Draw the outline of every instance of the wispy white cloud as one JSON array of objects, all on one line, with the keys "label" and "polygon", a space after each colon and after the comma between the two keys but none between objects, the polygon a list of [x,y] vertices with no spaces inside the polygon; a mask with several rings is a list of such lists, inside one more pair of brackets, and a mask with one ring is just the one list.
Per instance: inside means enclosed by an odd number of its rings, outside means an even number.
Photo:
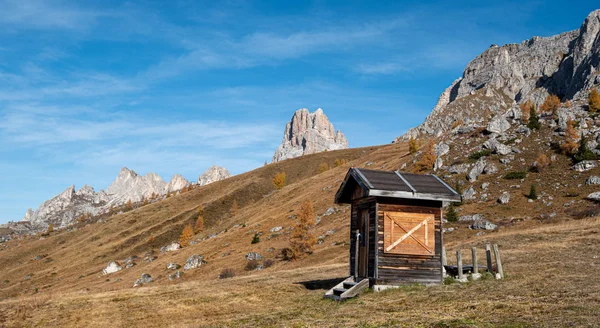
[{"label": "wispy white cloud", "polygon": [[395,62],[379,62],[381,63],[363,64],[359,64],[356,68],[355,66],[355,71],[361,74],[370,75],[389,75],[404,71],[409,71],[405,66]]},{"label": "wispy white cloud", "polygon": [[0,5],[2,15],[0,15],[0,24],[14,28],[23,29],[44,29],[48,28],[61,29],[80,29],[93,22],[96,17],[102,13],[99,12],[85,11],[60,1],[44,0],[1,0]]}]

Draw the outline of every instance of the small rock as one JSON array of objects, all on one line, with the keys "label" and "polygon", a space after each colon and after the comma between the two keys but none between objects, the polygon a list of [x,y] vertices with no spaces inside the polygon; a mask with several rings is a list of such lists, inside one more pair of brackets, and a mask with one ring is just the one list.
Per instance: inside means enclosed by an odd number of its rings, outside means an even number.
[{"label": "small rock", "polygon": [[106,268],[102,270],[102,274],[104,275],[112,273],[117,272],[123,269],[123,268],[119,263],[115,261],[110,261]]},{"label": "small rock", "polygon": [[133,287],[138,287],[151,282],[154,280],[152,276],[150,274],[144,273],[143,273],[139,279],[135,281]]},{"label": "small rock", "polygon": [[503,204],[508,204],[510,200],[510,193],[505,191],[501,195],[498,199],[498,203]]},{"label": "small rock", "polygon": [[145,262],[151,262],[155,260],[156,258],[157,260],[157,256],[156,256],[148,255],[150,256],[146,256],[143,260]]},{"label": "small rock", "polygon": [[203,260],[203,257],[197,254],[193,254],[195,255],[191,255],[186,261],[186,263],[184,267],[184,270],[188,271],[187,270],[196,268],[202,265],[207,263]]},{"label": "small rock", "polygon": [[487,189],[489,185],[489,183],[487,182],[483,182],[485,183],[482,183],[481,187],[483,190],[487,190]]},{"label": "small rock", "polygon": [[169,280],[172,281],[178,279],[180,279],[182,276],[183,274],[184,273],[178,270],[174,273],[168,276]]},{"label": "small rock", "polygon": [[245,259],[249,261],[252,260],[261,260],[262,258],[262,257],[259,253],[255,252],[250,252],[245,255]]},{"label": "small rock", "polygon": [[163,252],[168,252],[178,250],[181,248],[179,243],[175,242],[174,242],[169,245],[161,247],[160,251]]},{"label": "small rock", "polygon": [[492,163],[488,163],[484,169],[483,173],[488,174],[494,174],[498,172],[498,168],[493,164]]},{"label": "small rock", "polygon": [[483,220],[484,218],[484,216],[480,214],[474,214],[472,215],[464,215],[459,217],[458,221],[464,222],[467,221],[472,221]]},{"label": "small rock", "polygon": [[324,216],[328,216],[334,214],[336,212],[335,207],[331,206],[333,207],[328,208],[324,214],[322,215]]},{"label": "small rock", "polygon": [[598,165],[598,161],[592,160],[586,160],[573,165],[572,169],[578,172],[582,172],[590,170],[597,167]]},{"label": "small rock", "polygon": [[595,185],[600,184],[600,177],[598,176],[590,176],[586,181],[586,185]]},{"label": "small rock", "polygon": [[171,262],[167,264],[166,269],[171,270],[178,270],[181,266],[179,264]]},{"label": "small rock", "polygon": [[494,224],[486,220],[476,220],[478,221],[474,221],[469,227],[470,229],[477,230],[493,230],[497,229],[497,225]]},{"label": "small rock", "polygon": [[270,232],[274,233],[275,232],[281,231],[284,228],[281,226],[276,226],[278,227],[274,227],[270,229]]}]

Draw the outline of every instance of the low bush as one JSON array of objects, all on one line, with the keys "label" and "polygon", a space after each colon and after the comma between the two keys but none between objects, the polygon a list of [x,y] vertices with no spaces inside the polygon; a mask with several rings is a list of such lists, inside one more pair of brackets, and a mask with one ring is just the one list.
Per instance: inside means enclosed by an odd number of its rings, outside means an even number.
[{"label": "low bush", "polygon": [[257,269],[259,265],[259,262],[256,260],[251,260],[247,262],[245,268],[246,271],[252,271]]},{"label": "low bush", "polygon": [[263,266],[264,268],[268,268],[272,266],[275,263],[274,260],[270,259],[266,259],[265,261],[264,259]]},{"label": "low bush", "polygon": [[233,269],[229,268],[224,268],[219,275],[219,279],[222,279],[231,278],[235,276]]},{"label": "low bush", "polygon": [[475,152],[471,153],[468,158],[472,161],[476,161],[483,157],[490,156],[492,153],[492,151],[487,149],[486,150],[482,150]]},{"label": "low bush", "polygon": [[523,171],[511,171],[513,172],[509,172],[503,175],[503,178],[508,180],[519,179],[523,179],[527,176],[527,172]]},{"label": "low bush", "polygon": [[252,239],[251,244],[256,244],[260,242],[260,237],[258,233],[255,233]]}]

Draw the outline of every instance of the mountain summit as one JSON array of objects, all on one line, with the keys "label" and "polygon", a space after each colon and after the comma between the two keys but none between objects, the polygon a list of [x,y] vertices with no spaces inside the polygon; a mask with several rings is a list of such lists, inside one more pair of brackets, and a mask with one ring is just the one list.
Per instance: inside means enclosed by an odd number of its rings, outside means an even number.
[{"label": "mountain summit", "polygon": [[296,111],[291,120],[286,126],[282,143],[277,149],[272,159],[272,163],[287,159],[328,150],[348,149],[348,142],[341,130],[336,132],[333,125],[329,120],[321,108],[311,114],[305,107]]},{"label": "mountain summit", "polygon": [[510,118],[519,118],[519,104],[529,100],[539,106],[550,93],[556,95],[563,101],[586,100],[589,90],[600,83],[599,69],[600,65],[600,10],[595,10],[589,14],[579,29],[548,37],[534,37],[519,44],[493,45],[470,62],[465,69],[462,76],[453,82],[442,94],[433,110],[422,124],[403,135],[399,140],[406,140],[411,136],[416,137],[420,134],[438,136],[456,126],[458,121],[462,124],[473,126],[484,125],[486,119],[495,115]]}]

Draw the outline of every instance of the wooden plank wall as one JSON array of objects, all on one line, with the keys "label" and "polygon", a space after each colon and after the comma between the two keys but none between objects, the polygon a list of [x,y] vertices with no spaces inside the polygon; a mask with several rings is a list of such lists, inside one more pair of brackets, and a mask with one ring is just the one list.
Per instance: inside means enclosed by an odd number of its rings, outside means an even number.
[{"label": "wooden plank wall", "polygon": [[[417,283],[442,283],[442,270],[441,255],[443,243],[441,229],[442,203],[435,201],[424,201],[400,199],[380,198],[377,208],[378,230],[377,251],[378,273],[375,283],[380,284]],[[422,213],[430,213],[435,215],[435,256],[390,254],[384,252],[383,225],[383,211],[388,211]]]}]

